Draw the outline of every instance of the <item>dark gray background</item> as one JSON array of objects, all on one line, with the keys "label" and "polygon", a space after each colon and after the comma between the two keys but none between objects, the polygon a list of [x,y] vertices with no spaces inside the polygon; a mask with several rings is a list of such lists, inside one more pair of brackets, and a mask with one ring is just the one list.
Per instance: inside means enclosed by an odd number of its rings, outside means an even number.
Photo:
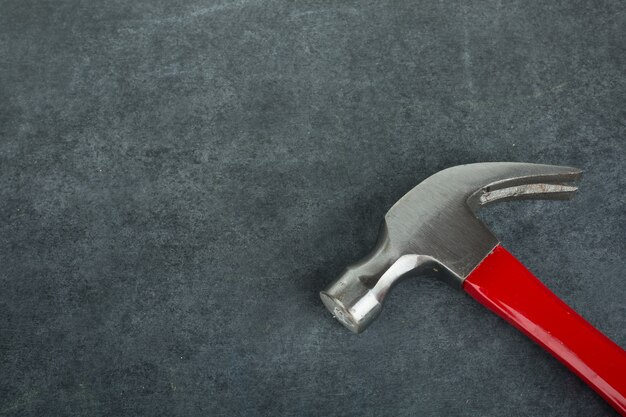
[{"label": "dark gray background", "polygon": [[429,279],[405,281],[393,292],[380,319],[359,337],[348,332],[327,314],[316,294],[348,265],[366,253],[375,240],[379,221],[396,199],[426,177],[447,166],[480,161],[508,160],[572,165],[586,170],[578,198],[569,203],[541,202],[512,203],[485,211],[484,217],[507,247],[554,291],[621,346],[626,347],[625,225],[626,145],[626,4],[622,1],[336,1],[321,2],[253,1],[0,0],[0,416],[76,415],[295,416],[614,416],[612,409],[554,359],[461,292]]}]

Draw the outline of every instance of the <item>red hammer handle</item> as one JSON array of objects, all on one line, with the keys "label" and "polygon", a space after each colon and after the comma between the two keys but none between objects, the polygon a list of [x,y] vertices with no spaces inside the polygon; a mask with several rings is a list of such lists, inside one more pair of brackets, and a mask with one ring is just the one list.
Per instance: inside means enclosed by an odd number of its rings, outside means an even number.
[{"label": "red hammer handle", "polygon": [[626,416],[626,352],[585,320],[556,296],[503,247],[497,246],[465,280],[463,286],[464,290],[482,304],[517,328],[550,353],[577,375],[617,410],[622,416]]}]

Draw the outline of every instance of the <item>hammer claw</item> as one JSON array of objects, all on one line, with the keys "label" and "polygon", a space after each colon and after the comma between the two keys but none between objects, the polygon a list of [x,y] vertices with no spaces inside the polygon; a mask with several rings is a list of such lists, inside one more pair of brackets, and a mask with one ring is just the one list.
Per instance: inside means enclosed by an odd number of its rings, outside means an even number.
[{"label": "hammer claw", "polygon": [[485,206],[493,203],[507,201],[530,199],[568,200],[572,199],[579,187],[559,184],[536,183],[538,184],[530,184],[508,187],[490,191],[484,189],[478,197],[477,203],[481,206]]}]

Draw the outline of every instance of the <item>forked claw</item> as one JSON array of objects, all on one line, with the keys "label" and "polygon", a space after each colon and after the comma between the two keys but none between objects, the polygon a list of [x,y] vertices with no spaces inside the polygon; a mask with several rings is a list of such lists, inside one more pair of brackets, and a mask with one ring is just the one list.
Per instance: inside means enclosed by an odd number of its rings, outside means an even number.
[{"label": "forked claw", "polygon": [[554,184],[538,183],[536,184],[526,184],[494,190],[485,189],[478,197],[477,203],[481,206],[485,206],[492,203],[498,202],[527,199],[539,199],[566,200],[572,199],[579,187],[560,184]]},{"label": "forked claw", "polygon": [[[509,164],[494,164],[504,172],[509,171],[509,175],[505,175],[500,179],[492,182],[486,181],[468,196],[467,203],[473,209],[494,203],[514,200],[533,199],[566,200],[572,199],[578,189],[576,186],[567,184],[579,179],[583,171],[576,168],[544,165],[507,163]],[[479,169],[476,165],[468,167]],[[493,164],[484,164],[488,166]]]}]

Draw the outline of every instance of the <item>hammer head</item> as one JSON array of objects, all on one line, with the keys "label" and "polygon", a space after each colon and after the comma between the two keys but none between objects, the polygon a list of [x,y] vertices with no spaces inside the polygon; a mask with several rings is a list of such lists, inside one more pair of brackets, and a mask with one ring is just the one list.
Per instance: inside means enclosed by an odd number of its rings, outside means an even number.
[{"label": "hammer head", "polygon": [[578,179],[582,173],[578,168],[524,163],[495,162],[456,166],[436,173],[415,187],[394,204],[385,216],[376,246],[370,254],[359,262],[348,267],[341,276],[320,294],[323,302],[330,312],[347,328],[357,333],[361,332],[374,320],[381,310],[383,301],[390,288],[401,278],[410,275],[434,274],[460,288],[464,280],[500,242],[474,214],[474,209],[496,202],[523,199],[549,199],[564,200],[572,198],[578,188],[563,184]]}]

